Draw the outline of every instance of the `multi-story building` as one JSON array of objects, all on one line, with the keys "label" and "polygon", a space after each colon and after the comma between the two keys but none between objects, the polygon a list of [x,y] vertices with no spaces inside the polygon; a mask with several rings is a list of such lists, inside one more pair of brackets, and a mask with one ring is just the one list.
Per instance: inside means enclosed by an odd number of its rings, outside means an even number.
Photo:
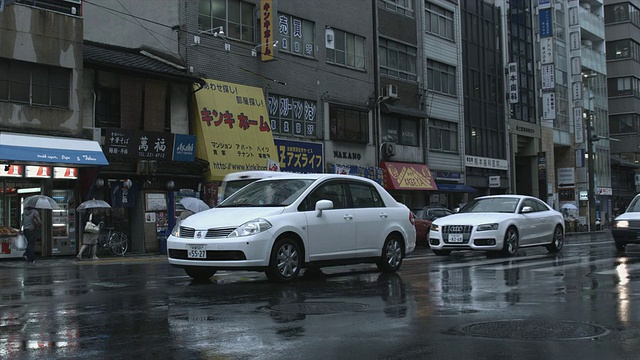
[{"label": "multi-story building", "polygon": [[[507,8],[505,4],[493,5],[490,1],[472,0],[461,2],[462,42],[461,52],[464,71],[464,148],[467,184],[478,189],[477,195],[482,195],[506,193],[511,191],[509,170],[513,168],[508,147],[510,136],[507,131],[505,116],[505,58],[510,50],[508,44],[503,41],[507,24],[503,22]],[[528,71],[524,59],[520,66],[520,81],[513,84],[515,94],[526,94]],[[522,21],[522,34],[516,33],[515,37],[524,39],[525,23],[521,15],[519,20],[514,20],[514,28],[519,31],[516,21]],[[531,112],[527,106],[524,111],[519,105],[517,117],[521,120],[521,114],[525,114],[528,122]],[[521,57],[519,52],[508,58],[516,63]],[[527,43],[523,41],[523,60],[525,55],[524,48]]]},{"label": "multi-story building", "polygon": [[[36,246],[36,254],[44,256],[74,254],[77,250],[77,230],[79,223],[75,209],[88,193],[89,187],[84,182],[97,168],[109,164],[97,142],[81,139],[83,127],[81,113],[83,106],[82,88],[83,68],[82,34],[83,30],[82,9],[78,3],[52,0],[18,0],[6,5],[0,13],[0,176],[0,226],[4,227],[3,234],[7,233],[7,228],[20,229],[24,197],[36,194],[48,195],[58,202],[58,209],[41,211],[43,225]],[[4,237],[1,257],[15,256],[6,242]]]},{"label": "multi-story building", "polygon": [[640,56],[640,1],[636,0],[631,1],[605,0],[604,16],[606,25],[606,46],[609,113],[609,128],[611,138],[618,140],[611,143],[611,170],[613,194],[613,213],[621,212],[640,189]]}]

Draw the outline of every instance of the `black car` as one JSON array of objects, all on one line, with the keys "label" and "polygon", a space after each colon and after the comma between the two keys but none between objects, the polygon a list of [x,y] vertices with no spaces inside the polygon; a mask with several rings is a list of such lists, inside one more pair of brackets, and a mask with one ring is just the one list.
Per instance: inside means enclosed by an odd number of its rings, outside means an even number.
[{"label": "black car", "polygon": [[615,243],[616,249],[619,251],[624,251],[627,244],[631,243],[636,244],[640,244],[640,194],[637,194],[631,202],[625,212],[615,218],[613,222],[612,233]]}]

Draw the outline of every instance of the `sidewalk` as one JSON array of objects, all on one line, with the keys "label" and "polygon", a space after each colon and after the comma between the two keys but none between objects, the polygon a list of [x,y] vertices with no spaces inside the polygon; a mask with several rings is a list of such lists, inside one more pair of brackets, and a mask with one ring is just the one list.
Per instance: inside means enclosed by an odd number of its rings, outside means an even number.
[{"label": "sidewalk", "polygon": [[14,259],[0,259],[0,268],[11,267],[40,267],[65,266],[82,266],[123,264],[133,264],[161,262],[167,262],[167,254],[154,253],[152,254],[127,254],[124,256],[108,256],[102,257],[98,260],[78,260],[74,255],[64,256],[56,256],[44,258],[40,258],[36,257],[36,261],[34,265],[27,264],[22,258]]}]

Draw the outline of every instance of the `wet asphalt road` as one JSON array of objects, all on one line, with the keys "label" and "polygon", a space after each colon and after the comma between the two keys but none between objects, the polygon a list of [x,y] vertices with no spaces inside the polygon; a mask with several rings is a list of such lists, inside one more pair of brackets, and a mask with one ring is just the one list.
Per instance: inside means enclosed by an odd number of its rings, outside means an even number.
[{"label": "wet asphalt road", "polygon": [[549,255],[544,248],[521,250],[518,257],[510,259],[488,257],[482,253],[461,252],[448,257],[437,257],[422,247],[411,254],[398,274],[380,274],[370,265],[324,268],[322,274],[307,274],[293,284],[281,285],[269,283],[263,273],[243,272],[220,272],[209,283],[194,283],[179,269],[170,267],[161,256],[137,256],[78,262],[70,259],[45,259],[32,266],[16,261],[0,261],[0,359],[133,359],[435,359],[638,359],[640,352],[640,246],[629,245],[626,255],[617,254],[607,232],[586,236],[571,236],[560,255]]}]

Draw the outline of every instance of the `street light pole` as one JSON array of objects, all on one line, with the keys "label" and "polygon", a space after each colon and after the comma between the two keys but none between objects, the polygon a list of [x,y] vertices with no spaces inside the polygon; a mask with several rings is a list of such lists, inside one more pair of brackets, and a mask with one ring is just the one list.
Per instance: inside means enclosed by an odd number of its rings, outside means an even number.
[{"label": "street light pole", "polygon": [[593,112],[592,103],[593,97],[591,83],[591,79],[598,75],[594,73],[593,73],[583,75],[586,81],[586,85],[588,92],[587,96],[589,96],[589,105],[586,130],[586,138],[587,149],[586,151],[588,155],[587,164],[588,187],[587,191],[588,201],[587,211],[588,209],[587,219],[588,231],[595,230],[595,212],[596,208],[595,193],[595,169],[594,165],[595,151],[593,146],[594,138],[598,139],[593,133]]}]

